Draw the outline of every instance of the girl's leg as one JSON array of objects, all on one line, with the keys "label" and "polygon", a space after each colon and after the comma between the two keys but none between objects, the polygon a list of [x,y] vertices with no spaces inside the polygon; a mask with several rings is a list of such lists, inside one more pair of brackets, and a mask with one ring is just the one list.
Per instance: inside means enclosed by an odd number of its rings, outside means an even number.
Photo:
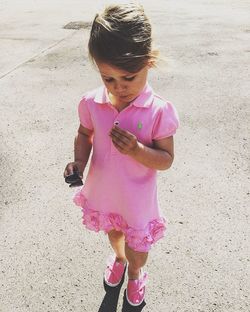
[{"label": "girl's leg", "polygon": [[116,258],[118,262],[124,262],[126,261],[125,248],[125,238],[124,234],[120,231],[113,230],[108,233],[108,234],[111,245],[116,255]]},{"label": "girl's leg", "polygon": [[148,253],[146,252],[138,252],[133,250],[129,247],[128,246],[126,242],[125,247],[125,254],[129,264],[128,269],[128,275],[129,279],[138,279],[140,274],[140,270],[146,263],[148,257]]}]

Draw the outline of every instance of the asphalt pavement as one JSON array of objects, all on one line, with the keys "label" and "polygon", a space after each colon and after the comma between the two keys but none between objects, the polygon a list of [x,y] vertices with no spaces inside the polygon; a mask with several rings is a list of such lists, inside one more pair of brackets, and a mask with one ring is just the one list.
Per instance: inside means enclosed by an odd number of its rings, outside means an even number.
[{"label": "asphalt pavement", "polygon": [[[152,249],[145,269],[149,275],[144,312],[248,312],[250,308],[250,271],[249,176],[250,90],[249,86],[250,42],[250,1],[200,0],[159,0],[155,1],[141,1],[153,24],[155,41],[165,59],[159,64],[159,68],[151,70],[149,80],[155,91],[175,104],[180,116],[181,125],[175,137],[175,159],[172,169],[159,173],[159,202],[168,221],[167,235]],[[106,235],[87,231],[81,223],[81,210],[72,203],[73,190],[64,183],[63,172],[66,163],[72,160],[74,138],[78,125],[77,107],[83,93],[102,84],[100,78],[88,59],[87,46],[89,31],[88,24],[107,1],[71,0],[37,1],[33,0],[11,1],[1,0],[0,5],[0,160],[1,168],[0,191],[0,312],[98,312],[105,294],[102,283],[103,272],[107,256],[111,253]],[[80,29],[68,29],[63,27],[72,22],[74,26],[80,25]],[[118,312],[121,308],[124,284],[118,304]]]}]

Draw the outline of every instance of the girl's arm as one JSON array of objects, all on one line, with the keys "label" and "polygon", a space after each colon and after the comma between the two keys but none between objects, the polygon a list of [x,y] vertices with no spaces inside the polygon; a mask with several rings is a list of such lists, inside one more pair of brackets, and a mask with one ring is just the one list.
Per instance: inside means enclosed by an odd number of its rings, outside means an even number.
[{"label": "girl's arm", "polygon": [[79,162],[83,164],[84,167],[84,169],[87,164],[92,147],[92,141],[93,131],[89,130],[81,125],[79,127],[77,136],[75,137],[74,146],[74,154],[75,162]]},{"label": "girl's arm", "polygon": [[138,141],[138,146],[131,155],[132,157],[133,158],[139,162],[147,167],[158,170],[165,170],[170,168],[173,162],[174,158],[174,147],[173,138],[172,136],[170,137],[155,141],[154,142],[153,148],[148,147],[139,142]]},{"label": "girl's arm", "polygon": [[77,170],[78,171],[80,176],[82,177],[83,173],[84,170],[87,164],[92,147],[92,143],[93,131],[89,130],[81,125],[79,127],[77,136],[75,137],[74,146],[74,162],[68,163],[65,169],[64,176],[67,176],[73,173],[73,171]]},{"label": "girl's arm", "polygon": [[130,156],[134,159],[147,167],[158,170],[165,170],[171,167],[174,157],[174,149],[173,136],[154,141],[153,147],[148,147],[137,141],[136,136],[131,133],[127,131],[123,130],[117,126],[114,126],[111,131],[110,134],[112,141],[115,146],[121,153],[126,154]]}]

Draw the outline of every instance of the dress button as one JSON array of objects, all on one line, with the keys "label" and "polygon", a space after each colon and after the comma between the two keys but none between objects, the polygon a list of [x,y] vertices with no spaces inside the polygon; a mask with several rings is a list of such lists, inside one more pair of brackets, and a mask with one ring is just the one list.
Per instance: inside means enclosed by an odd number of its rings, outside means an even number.
[{"label": "dress button", "polygon": [[114,124],[116,126],[120,125],[119,124],[119,121],[115,121]]}]

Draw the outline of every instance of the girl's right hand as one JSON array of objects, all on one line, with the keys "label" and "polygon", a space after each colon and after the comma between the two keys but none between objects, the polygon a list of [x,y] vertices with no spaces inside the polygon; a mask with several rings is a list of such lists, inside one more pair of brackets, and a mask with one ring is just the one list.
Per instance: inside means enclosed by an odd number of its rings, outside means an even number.
[{"label": "girl's right hand", "polygon": [[71,175],[75,172],[77,172],[82,180],[83,176],[84,166],[81,162],[77,161],[74,161],[76,162],[71,162],[67,164],[64,172],[64,179],[67,176]]}]

